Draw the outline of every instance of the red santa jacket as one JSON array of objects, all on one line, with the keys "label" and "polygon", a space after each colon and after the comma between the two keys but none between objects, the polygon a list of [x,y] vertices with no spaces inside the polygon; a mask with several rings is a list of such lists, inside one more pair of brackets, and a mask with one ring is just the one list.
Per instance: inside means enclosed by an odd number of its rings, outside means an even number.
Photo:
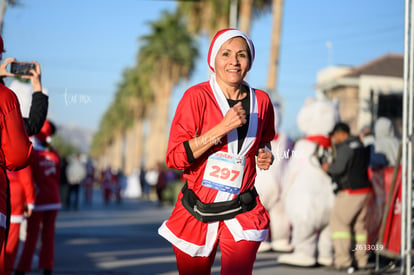
[{"label": "red santa jacket", "polygon": [[32,150],[32,145],[30,142],[26,133],[18,101],[15,95],[11,90],[0,84],[0,139],[1,141],[0,156],[0,227],[6,228],[6,194],[7,186],[6,169],[13,171],[20,169],[27,166]]},{"label": "red santa jacket", "polygon": [[[190,88],[184,95],[177,108],[171,127],[166,160],[169,167],[184,170],[183,178],[187,181],[188,185],[204,203],[212,203],[218,191],[202,186],[202,180],[208,157],[216,151],[227,151],[227,138],[223,137],[220,141],[207,141],[215,144],[202,156],[192,163],[188,161],[186,151],[183,142],[203,134],[218,124],[224,118],[215,98],[209,82],[204,82]],[[170,218],[159,229],[160,234],[189,255],[196,256],[208,256],[215,241],[217,230],[216,223],[203,223],[194,218],[181,204],[182,193],[180,193],[176,205]],[[240,192],[253,188],[256,174],[255,156],[260,144],[270,142],[275,135],[274,126],[274,113],[272,104],[267,94],[260,90],[254,90],[258,111],[258,122],[255,141],[245,156],[245,164],[243,180]],[[247,240],[262,241],[266,237],[269,220],[267,212],[257,196],[257,205],[253,210],[238,215],[233,219],[224,221],[236,241],[241,240]]]},{"label": "red santa jacket", "polygon": [[59,193],[60,175],[60,157],[56,151],[36,146],[33,155],[33,160],[31,165],[36,191],[36,198],[34,211],[42,211],[60,209],[61,206]]},{"label": "red santa jacket", "polygon": [[115,176],[112,172],[111,168],[107,168],[101,172],[101,180],[102,188],[105,189],[112,189],[115,181],[116,180]]},{"label": "red santa jacket", "polygon": [[9,179],[10,186],[11,210],[11,223],[21,223],[24,218],[24,214],[26,207],[33,209],[35,201],[35,190],[31,168],[32,167],[28,166],[18,171],[8,171],[7,175]]}]

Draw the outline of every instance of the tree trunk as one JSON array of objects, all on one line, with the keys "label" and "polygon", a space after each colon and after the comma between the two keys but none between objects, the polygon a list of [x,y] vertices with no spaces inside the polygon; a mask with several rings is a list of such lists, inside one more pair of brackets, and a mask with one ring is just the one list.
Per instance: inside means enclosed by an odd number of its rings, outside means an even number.
[{"label": "tree trunk", "polygon": [[283,0],[273,0],[272,9],[273,16],[272,31],[271,43],[270,52],[270,60],[269,64],[268,75],[267,90],[275,96],[277,92],[277,81],[278,73],[280,44],[281,36],[282,14],[283,4]]},{"label": "tree trunk", "polygon": [[239,18],[239,29],[243,32],[249,35],[251,27],[252,16],[253,10],[253,0],[241,0]]},{"label": "tree trunk", "polygon": [[125,175],[129,175],[139,168],[140,166],[142,154],[143,130],[142,128],[143,124],[142,120],[135,119],[133,125],[127,132],[126,142],[125,159]]},{"label": "tree trunk", "polygon": [[169,107],[170,99],[168,95],[163,97],[157,97],[150,119],[150,128],[149,133],[146,144],[146,164],[148,168],[155,167],[157,163],[161,162],[165,163],[165,158],[167,147],[168,139],[167,134],[167,130]]},{"label": "tree trunk", "polygon": [[109,166],[110,164],[113,169],[123,169],[124,159],[124,135],[121,131],[119,133],[115,135],[114,139],[111,145],[110,155]]},{"label": "tree trunk", "polygon": [[2,34],[4,22],[4,17],[7,9],[8,3],[8,1],[6,0],[1,0],[0,13],[0,34]]},{"label": "tree trunk", "polygon": [[149,134],[146,141],[146,164],[148,168],[155,167],[160,162],[165,163],[165,159],[168,141],[167,132],[169,109],[171,93],[173,87],[172,74],[170,71],[170,66],[164,66],[164,70],[160,69],[160,77],[151,83],[151,87],[156,91],[154,104],[149,118]]}]

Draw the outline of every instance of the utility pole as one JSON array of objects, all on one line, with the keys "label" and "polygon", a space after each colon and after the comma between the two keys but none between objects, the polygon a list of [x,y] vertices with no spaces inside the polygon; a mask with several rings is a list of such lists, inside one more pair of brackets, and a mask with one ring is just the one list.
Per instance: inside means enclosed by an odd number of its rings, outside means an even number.
[{"label": "utility pole", "polygon": [[404,82],[403,105],[403,118],[402,151],[402,172],[401,207],[402,211],[401,216],[401,274],[411,274],[411,269],[412,265],[411,261],[412,251],[411,239],[412,231],[412,193],[413,189],[412,184],[413,178],[412,174],[413,170],[413,156],[412,147],[414,132],[413,134],[414,92],[414,40],[413,36],[414,20],[414,9],[412,0],[405,0],[405,23],[404,46]]},{"label": "utility pole", "polygon": [[231,0],[230,7],[229,24],[230,28],[237,28],[238,22],[238,0]]},{"label": "utility pole", "polygon": [[273,18],[271,40],[270,54],[270,58],[268,73],[267,89],[270,93],[271,98],[274,98],[277,94],[277,85],[279,65],[279,58],[281,35],[282,18],[283,8],[283,0],[273,0],[272,6],[272,10]]}]

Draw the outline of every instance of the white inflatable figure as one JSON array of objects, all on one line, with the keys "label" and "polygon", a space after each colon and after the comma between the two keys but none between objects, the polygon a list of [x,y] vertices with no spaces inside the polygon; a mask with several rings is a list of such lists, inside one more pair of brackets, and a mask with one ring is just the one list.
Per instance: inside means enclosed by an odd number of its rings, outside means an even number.
[{"label": "white inflatable figure", "polygon": [[293,141],[285,134],[279,132],[282,117],[280,103],[275,102],[273,103],[275,114],[275,129],[277,134],[271,142],[271,146],[274,159],[273,163],[268,170],[261,170],[257,167],[257,174],[255,182],[255,186],[259,195],[260,199],[262,203],[268,211],[270,218],[270,232],[269,241],[262,242],[261,246],[259,248],[259,252],[262,252],[272,250],[282,252],[290,252],[294,249],[290,244],[290,224],[285,211],[281,197],[284,182],[283,177],[287,163],[293,148]]},{"label": "white inflatable figure", "polygon": [[127,175],[126,187],[123,193],[123,196],[126,198],[134,198],[134,199],[138,198],[142,196],[142,192],[140,183],[139,179],[140,171],[137,169],[135,169],[128,177]]},{"label": "white inflatable figure", "polygon": [[19,101],[19,103],[21,107],[22,116],[28,119],[30,110],[32,98],[33,89],[31,85],[28,83],[24,83],[20,81],[16,80],[14,80],[10,83],[9,87],[16,95]]},{"label": "white inflatable figure", "polygon": [[294,253],[281,255],[277,258],[279,263],[305,267],[309,267],[318,264],[328,266],[333,263],[333,247],[328,226],[330,214],[334,199],[333,189],[331,179],[321,168],[321,162],[331,161],[332,155],[332,149],[330,142],[329,133],[339,119],[337,104],[325,99],[308,98],[298,114],[297,119],[298,128],[307,135],[296,142],[288,166],[283,198],[287,215],[292,226],[292,237],[291,242],[294,247]]}]

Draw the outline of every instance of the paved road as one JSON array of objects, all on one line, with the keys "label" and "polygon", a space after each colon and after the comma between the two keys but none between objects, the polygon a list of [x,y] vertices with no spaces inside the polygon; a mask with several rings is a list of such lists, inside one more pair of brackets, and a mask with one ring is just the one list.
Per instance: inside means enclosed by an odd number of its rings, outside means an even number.
[{"label": "paved road", "polygon": [[[93,206],[84,206],[78,211],[60,211],[56,226],[56,253],[54,274],[104,274],[171,275],[177,275],[175,264],[175,257],[169,244],[157,234],[157,230],[163,220],[168,217],[172,210],[172,206],[160,207],[152,201],[126,200],[120,205],[114,203],[105,207],[98,197]],[[299,268],[278,265],[277,254],[273,252],[259,254],[255,263],[253,275],[267,275],[271,274],[284,275],[317,275],[346,274],[343,272],[329,271],[322,267],[308,268]],[[219,252],[211,274],[216,275],[220,273],[219,264]],[[30,274],[42,274],[37,269]],[[394,270],[391,274],[400,274]]]}]

